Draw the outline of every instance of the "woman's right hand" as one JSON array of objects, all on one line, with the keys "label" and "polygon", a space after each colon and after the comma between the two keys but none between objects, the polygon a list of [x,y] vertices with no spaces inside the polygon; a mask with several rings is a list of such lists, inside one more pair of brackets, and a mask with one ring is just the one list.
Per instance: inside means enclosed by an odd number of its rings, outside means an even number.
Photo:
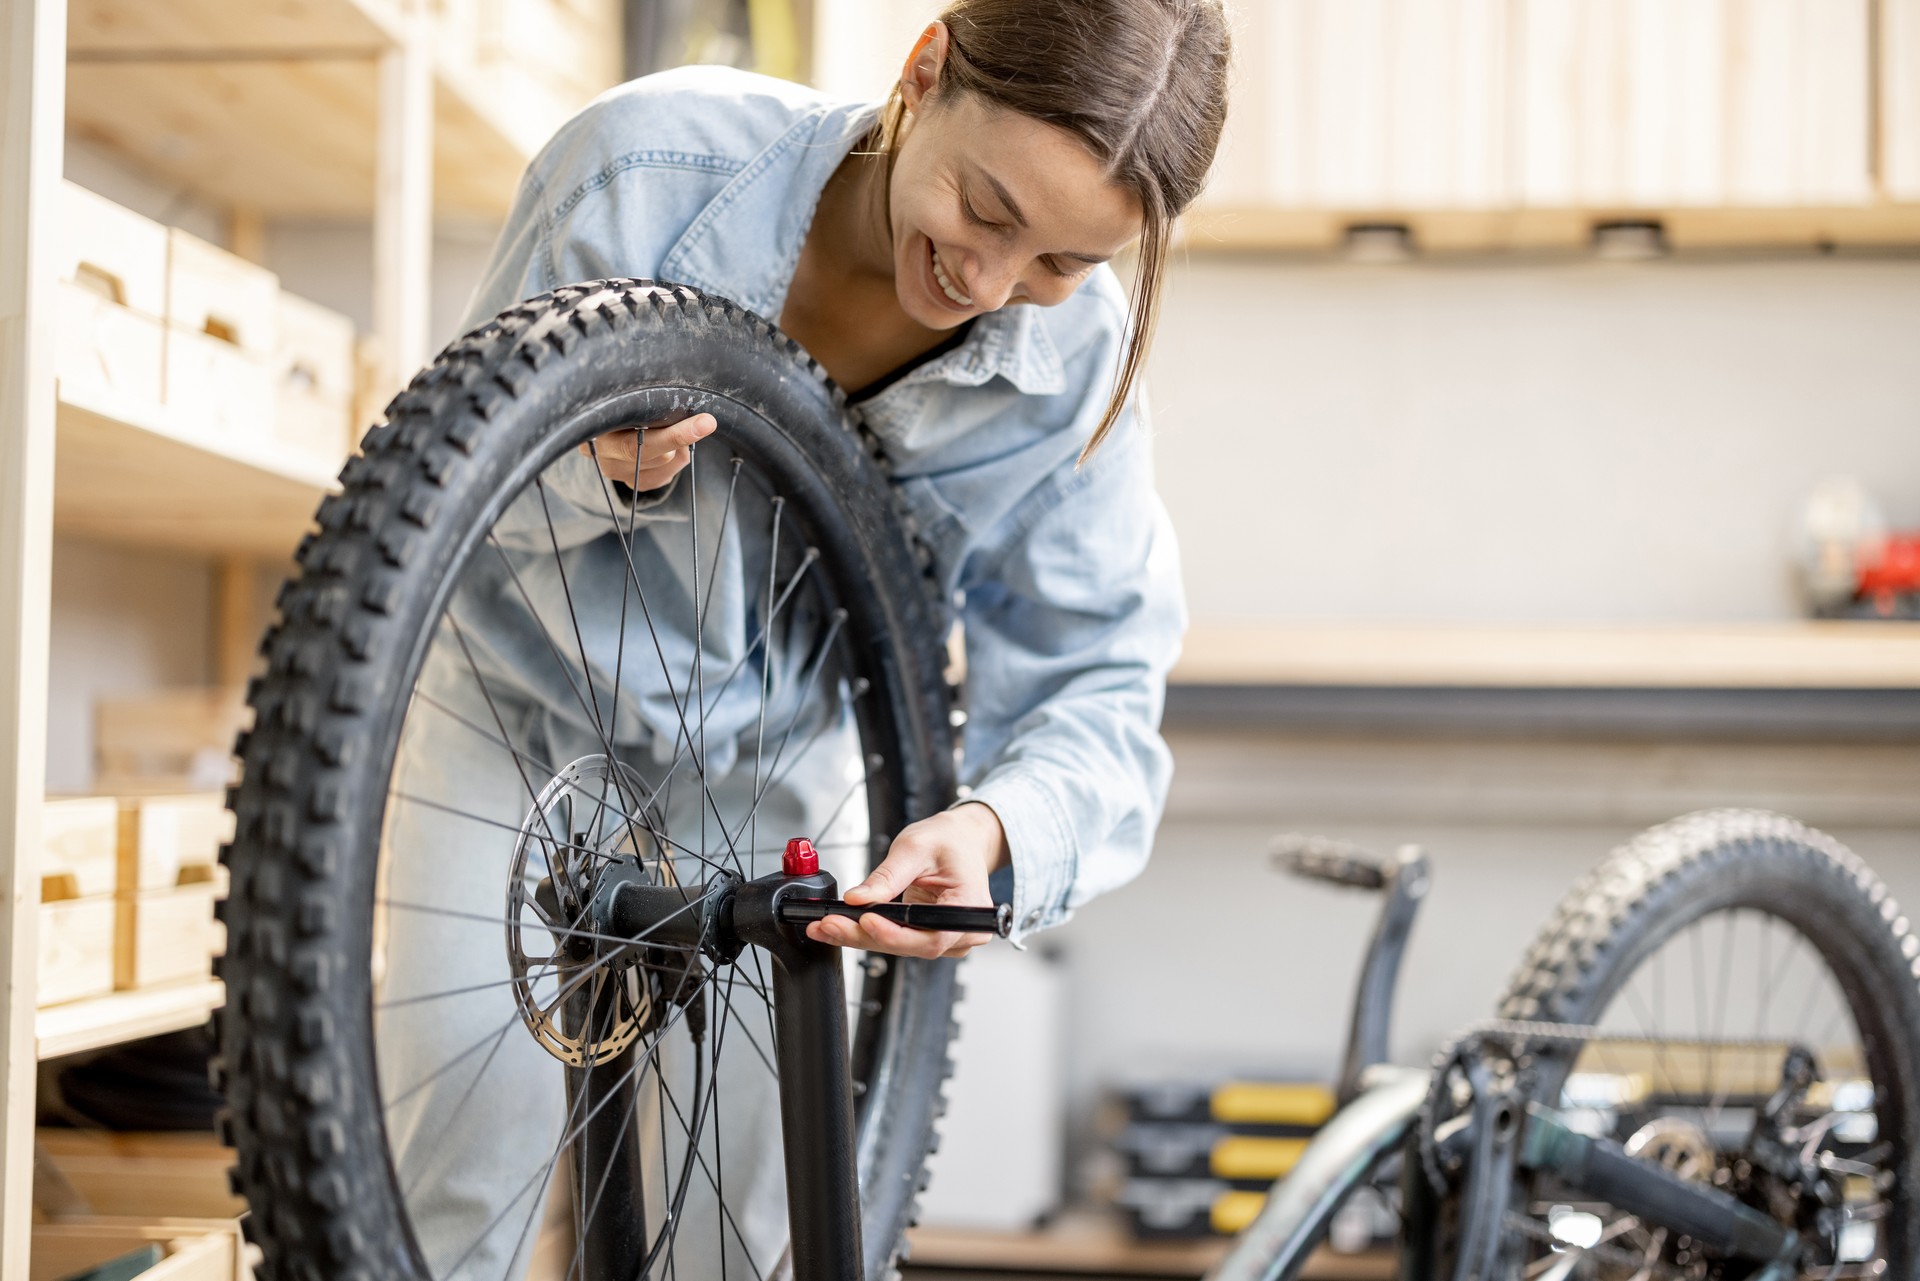
[{"label": "woman's right hand", "polygon": [[671,481],[691,460],[690,445],[712,433],[718,426],[713,414],[701,413],[670,423],[651,424],[640,428],[626,428],[605,434],[579,447],[581,452],[596,460],[601,472],[610,480],[627,485],[637,494],[657,489]]}]

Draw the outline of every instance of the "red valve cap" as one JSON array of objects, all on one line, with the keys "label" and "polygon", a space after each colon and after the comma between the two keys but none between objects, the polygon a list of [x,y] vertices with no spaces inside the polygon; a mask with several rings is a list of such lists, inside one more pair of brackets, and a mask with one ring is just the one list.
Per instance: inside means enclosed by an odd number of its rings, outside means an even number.
[{"label": "red valve cap", "polygon": [[819,855],[810,840],[799,836],[788,841],[783,857],[783,873],[788,876],[807,876],[819,873]]}]

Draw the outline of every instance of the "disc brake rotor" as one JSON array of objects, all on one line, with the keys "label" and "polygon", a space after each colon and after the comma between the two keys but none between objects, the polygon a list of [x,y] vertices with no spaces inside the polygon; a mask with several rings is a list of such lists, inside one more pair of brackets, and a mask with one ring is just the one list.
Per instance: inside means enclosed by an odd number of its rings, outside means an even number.
[{"label": "disc brake rotor", "polygon": [[[658,812],[648,803],[649,791],[637,773],[621,761],[592,754],[569,763],[542,788],[517,834],[507,888],[506,943],[515,1000],[527,1029],[550,1055],[574,1067],[603,1063],[616,1056],[654,1026],[663,1003],[645,945],[627,945],[595,935],[589,911],[600,870],[615,860],[636,864],[650,884],[671,885],[677,883]],[[569,1008],[598,1010],[594,1018],[568,1017]]]}]

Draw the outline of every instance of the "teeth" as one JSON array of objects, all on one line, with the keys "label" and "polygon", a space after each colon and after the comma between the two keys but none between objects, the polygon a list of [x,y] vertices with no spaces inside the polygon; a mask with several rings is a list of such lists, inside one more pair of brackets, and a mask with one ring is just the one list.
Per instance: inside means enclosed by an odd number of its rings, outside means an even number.
[{"label": "teeth", "polygon": [[946,296],[958,305],[969,307],[972,303],[972,299],[958,290],[946,272],[936,248],[932,253],[933,270],[937,280]]}]

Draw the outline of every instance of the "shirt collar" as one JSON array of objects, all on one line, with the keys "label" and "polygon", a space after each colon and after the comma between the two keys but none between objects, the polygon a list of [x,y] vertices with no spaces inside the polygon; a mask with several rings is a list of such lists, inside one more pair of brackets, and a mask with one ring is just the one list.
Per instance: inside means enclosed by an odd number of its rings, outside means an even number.
[{"label": "shirt collar", "polygon": [[[807,114],[744,167],[701,212],[661,262],[663,277],[732,299],[768,319],[778,318],[821,193],[828,179],[878,116],[880,103],[830,104]],[[1027,394],[1054,395],[1066,390],[1065,368],[1036,306],[1019,304],[979,316],[962,345],[904,376],[896,386],[938,381],[964,386],[982,385],[999,375]]]}]

